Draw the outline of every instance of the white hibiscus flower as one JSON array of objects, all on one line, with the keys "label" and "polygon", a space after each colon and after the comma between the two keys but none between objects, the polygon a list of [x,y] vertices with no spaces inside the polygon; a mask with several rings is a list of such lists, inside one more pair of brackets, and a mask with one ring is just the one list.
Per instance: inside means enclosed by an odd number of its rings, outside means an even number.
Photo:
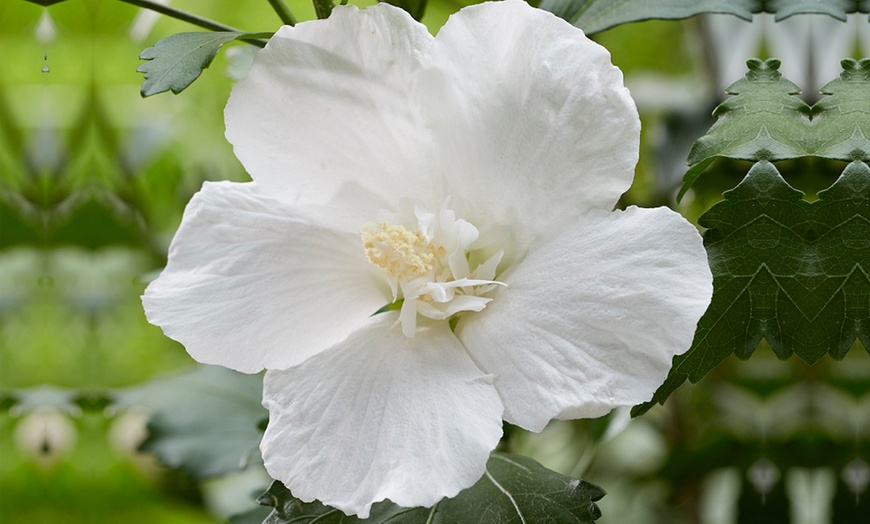
[{"label": "white hibiscus flower", "polygon": [[226,110],[227,137],[254,181],[250,183],[208,183],[191,200],[170,250],[167,267],[142,298],[149,320],[181,343],[196,360],[250,373],[266,368],[264,400],[271,417],[261,447],[267,470],[304,501],[318,500],[364,518],[373,503],[387,498],[403,506],[428,506],[473,484],[483,475],[488,455],[501,438],[502,420],[538,432],[551,420],[602,416],[615,407],[647,401],[666,375],[673,356],[686,350],[713,290],[699,233],[679,215],[665,208],[610,211],[632,180],[639,149],[639,115],[608,53],[566,22],[517,0],[468,7],[452,17],[435,38],[403,11],[384,4],[362,10],[338,6],[329,19],[282,28],[256,58],[248,76],[234,88]]}]

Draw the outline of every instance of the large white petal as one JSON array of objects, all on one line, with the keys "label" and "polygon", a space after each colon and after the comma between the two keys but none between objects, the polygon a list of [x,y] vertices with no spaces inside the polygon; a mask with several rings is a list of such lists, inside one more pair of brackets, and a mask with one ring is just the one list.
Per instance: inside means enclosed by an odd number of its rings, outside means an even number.
[{"label": "large white petal", "polygon": [[465,316],[455,331],[481,369],[495,375],[495,385],[505,405],[505,420],[538,432],[553,418],[566,419],[601,416],[617,406],[629,406],[649,400],[668,372],[672,357],[689,349],[697,322],[709,304],[712,292],[712,278],[699,234],[689,223],[667,208],[643,209],[633,207],[623,212],[596,214],[580,227],[565,232],[535,251],[501,278],[509,287],[498,289],[485,311]]},{"label": "large white petal", "polygon": [[271,415],[261,446],[267,470],[304,501],[318,499],[349,514],[368,516],[372,503],[388,498],[401,506],[430,506],[442,498],[452,496],[481,478],[489,454],[500,440],[502,405],[490,379],[476,367],[444,321],[418,331],[414,339],[407,339],[396,324],[396,312],[373,316],[366,326],[349,336],[347,340],[296,367],[283,371],[267,371],[264,386],[264,403]]},{"label": "large white petal", "polygon": [[[406,12],[388,5],[379,5],[360,11],[354,6],[337,6],[329,18],[282,27],[257,55],[247,76],[234,87],[225,111],[226,133],[235,153],[255,181],[276,197],[298,205],[307,203],[326,204],[339,192],[345,195],[341,200],[352,203],[363,195],[377,195],[394,207],[403,198],[425,191],[428,178],[423,175],[429,139],[419,122],[415,75],[422,55],[433,41],[426,28],[412,19]],[[355,219],[357,226],[375,218],[378,207]]]},{"label": "large white petal", "polygon": [[148,286],[142,300],[149,322],[162,327],[166,335],[182,343],[190,354],[200,362],[221,365],[244,372],[255,372],[265,368],[287,368],[342,340],[369,316],[391,300],[388,288],[364,255],[358,235],[335,232],[317,225],[284,204],[262,194],[255,183],[207,182],[188,204],[180,227],[171,245],[167,266],[159,277]]},{"label": "large white petal", "polygon": [[430,50],[433,67],[422,74],[420,84],[424,94],[427,124],[433,131],[438,164],[450,180],[454,195],[468,203],[466,219],[476,224],[513,224],[522,248],[529,236],[548,233],[546,225],[555,219],[581,214],[589,209],[611,210],[622,193],[630,187],[638,157],[640,122],[635,105],[623,83],[622,73],[611,64],[607,50],[585,37],[581,31],[548,12],[538,10],[519,0],[470,6],[453,15],[439,33]]}]

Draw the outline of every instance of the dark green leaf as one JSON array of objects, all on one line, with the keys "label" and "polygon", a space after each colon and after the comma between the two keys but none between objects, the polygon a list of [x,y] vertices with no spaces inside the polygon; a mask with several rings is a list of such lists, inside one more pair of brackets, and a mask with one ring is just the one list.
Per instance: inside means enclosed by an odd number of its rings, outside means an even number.
[{"label": "dark green leaf", "polygon": [[[780,63],[776,58],[765,61],[752,59],[747,62],[749,71],[744,78],[731,85],[726,91],[733,96],[724,101],[713,113],[717,120],[706,135],[697,140],[689,154],[688,163],[696,166],[717,157],[756,161],[761,160],[774,161],[806,156],[814,156],[846,161],[870,159],[870,59],[842,61],[843,71],[840,76],[822,89],[824,97],[811,107],[795,96],[800,93],[799,87],[782,77],[778,70]],[[692,167],[684,178],[684,185],[679,194],[683,195],[703,169]]]},{"label": "dark green leaf", "polygon": [[268,507],[260,507],[232,516],[228,519],[228,524],[262,524],[269,516],[271,512]]},{"label": "dark green leaf", "polygon": [[810,13],[825,14],[843,20],[847,19],[845,14],[858,11],[866,13],[870,10],[870,1],[865,0],[701,0],[542,0],[539,7],[560,16],[589,34],[601,31],[621,24],[651,19],[683,19],[703,13],[717,13],[734,15],[750,21],[753,13],[763,12],[775,13],[777,21],[793,15]]},{"label": "dark green leaf", "polygon": [[262,377],[258,375],[246,375],[216,366],[200,366],[191,372],[156,381],[118,393],[115,406],[122,409],[134,406],[144,406],[154,410],[148,425],[149,435],[140,449],[153,453],[166,465],[183,469],[200,478],[215,476],[246,467],[250,463],[260,461],[258,447],[262,434],[260,425],[269,414],[261,405]]},{"label": "dark green leaf", "polygon": [[810,365],[826,354],[841,360],[857,338],[870,350],[870,168],[862,162],[852,162],[832,186],[819,193],[819,200],[813,203],[803,200],[801,192],[788,185],[772,164],[763,161],[756,164],[737,187],[725,193],[725,198],[700,217],[699,224],[710,229],[703,235],[714,280],[714,293],[710,307],[699,322],[692,346],[685,354],[675,357],[669,376],[649,403],[636,407],[632,414],[641,414],[655,403],[661,403],[687,378],[695,383],[732,353],[742,359],[748,359],[762,338],[766,339],[780,360],[795,354]]},{"label": "dark green leaf", "polygon": [[136,70],[146,75],[140,91],[143,97],[149,96],[170,90],[177,95],[199,77],[203,70],[209,66],[220,48],[225,44],[232,41],[242,39],[268,38],[271,34],[265,33],[218,32],[189,32],[175,34],[158,41],[155,45],[146,49],[140,54],[139,58],[147,61]]},{"label": "dark green leaf", "polygon": [[593,523],[602,514],[595,503],[606,494],[597,486],[550,471],[528,458],[494,452],[487,465],[486,475],[473,486],[451,499],[444,499],[432,508],[404,508],[387,501],[375,504],[368,519],[364,520],[344,515],[341,511],[323,505],[318,502],[306,503],[296,499],[280,482],[275,482],[259,500],[261,504],[275,508],[264,524],[314,523],[323,524],[349,524],[360,523],[383,524],[441,524],[494,523],[504,524],[550,522],[568,524]]},{"label": "dark green leaf", "polygon": [[599,32],[624,23],[652,19],[682,19],[706,12],[731,14],[750,21],[753,14],[758,8],[758,0],[732,0],[728,1],[716,0],[542,0],[539,7],[565,19],[588,34]]},{"label": "dark green leaf", "polygon": [[820,91],[826,96],[813,106],[813,118],[814,142],[808,146],[815,156],[847,161],[856,160],[870,161],[870,58],[859,61],[848,59],[841,62],[843,71],[838,78],[824,86]]},{"label": "dark green leaf", "polygon": [[711,157],[700,162],[690,167],[683,177],[683,184],[677,195],[676,200],[679,203],[685,195],[685,194],[694,182],[709,166],[715,159],[715,157]]},{"label": "dark green leaf", "polygon": [[846,21],[846,14],[858,11],[867,13],[870,8],[870,3],[864,0],[764,0],[764,11],[776,14],[776,22],[796,14],[825,14],[843,21]]},{"label": "dark green leaf", "polygon": [[704,160],[718,156],[747,160],[764,160],[773,161],[805,155],[808,141],[810,106],[795,96],[802,92],[798,86],[782,77],[778,70],[781,61],[774,59],[765,61],[751,59],[747,61],[749,71],[744,78],[729,86],[725,93],[733,95],[716,108],[713,114],[717,120],[706,135],[700,138],[694,145],[689,155],[689,164],[696,164]]}]

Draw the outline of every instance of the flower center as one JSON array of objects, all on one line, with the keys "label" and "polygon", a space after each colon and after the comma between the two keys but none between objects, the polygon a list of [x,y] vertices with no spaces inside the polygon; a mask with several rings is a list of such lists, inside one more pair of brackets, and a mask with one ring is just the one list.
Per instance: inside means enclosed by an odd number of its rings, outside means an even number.
[{"label": "flower center", "polygon": [[494,280],[496,269],[503,255],[503,250],[495,252],[479,264],[472,264],[469,260],[483,260],[478,251],[488,246],[479,245],[480,231],[466,220],[457,219],[454,212],[445,206],[437,212],[431,212],[409,200],[403,200],[397,213],[380,211],[378,223],[365,223],[361,228],[362,247],[369,261],[382,269],[395,299],[404,298],[399,316],[403,332],[409,339],[415,335],[417,314],[436,320],[445,320],[458,313],[468,311],[480,311],[493,299],[483,296],[502,283]]},{"label": "flower center", "polygon": [[363,247],[370,262],[383,269],[388,276],[403,280],[420,277],[432,271],[435,266],[435,253],[431,245],[419,231],[413,232],[401,225],[391,225],[385,221],[381,221],[375,224],[369,223],[363,225],[361,234]]}]

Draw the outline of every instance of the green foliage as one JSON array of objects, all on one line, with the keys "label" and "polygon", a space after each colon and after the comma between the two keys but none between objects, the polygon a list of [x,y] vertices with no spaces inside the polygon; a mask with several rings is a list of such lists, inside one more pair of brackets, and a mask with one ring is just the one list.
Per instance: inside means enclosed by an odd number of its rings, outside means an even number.
[{"label": "green foliage", "polygon": [[762,160],[773,161],[797,157],[806,154],[807,145],[810,141],[808,123],[812,108],[795,96],[801,93],[801,89],[795,84],[783,78],[778,69],[782,63],[774,58],[766,61],[751,59],[746,62],[749,70],[745,77],[727,88],[726,93],[733,95],[716,108],[712,114],[718,119],[706,135],[696,141],[688,157],[689,164],[695,164],[716,156],[755,161]]},{"label": "green foliage", "polygon": [[538,7],[549,11],[591,34],[625,23],[651,19],[681,19],[707,12],[731,14],[750,21],[758,1],[754,0],[734,0],[726,2],[719,0],[543,0]]},{"label": "green foliage", "polygon": [[271,512],[268,507],[258,507],[243,513],[231,516],[228,520],[228,524],[263,524],[264,520],[268,517]]},{"label": "green foliage", "polygon": [[811,365],[827,354],[838,360],[843,358],[858,337],[870,352],[870,168],[862,162],[852,162],[833,185],[820,193],[818,202],[810,203],[802,199],[802,193],[788,185],[771,163],[762,161],[755,165],[737,187],[725,193],[725,200],[715,205],[700,218],[699,223],[708,229],[704,239],[714,280],[714,293],[711,305],[699,322],[693,343],[688,352],[675,358],[668,378],[649,403],[636,407],[633,414],[643,413],[656,402],[661,403],[687,378],[695,383],[734,352],[738,358],[748,359],[762,338],[766,339],[778,357],[784,360],[794,354]]},{"label": "green foliage", "polygon": [[859,61],[848,59],[841,62],[843,70],[839,77],[821,88],[821,93],[826,96],[813,106],[812,122],[814,131],[814,142],[808,146],[814,155],[832,159],[870,161],[870,59],[863,59]]},{"label": "green foliage", "polygon": [[870,11],[870,1],[866,0],[803,0],[799,1],[789,0],[756,0],[761,4],[764,11],[776,14],[776,20],[778,21],[796,14],[825,14],[845,21],[847,13],[858,12],[866,13]]},{"label": "green foliage", "polygon": [[177,95],[199,77],[203,70],[209,66],[219,50],[224,44],[237,40],[247,40],[270,37],[272,33],[214,32],[190,32],[174,34],[157,42],[154,46],[145,49],[138,58],[149,61],[136,70],[146,75],[140,91],[142,96],[146,97],[170,90]]},{"label": "green foliage", "polygon": [[582,0],[542,0],[539,7],[554,13],[590,34],[598,32],[625,23],[653,19],[683,19],[703,13],[731,14],[750,21],[754,13],[766,12],[776,14],[777,21],[796,14],[825,14],[845,21],[847,12],[870,12],[870,0],[803,0],[799,2],[791,0]]},{"label": "green foliage", "polygon": [[327,524],[351,524],[360,522],[402,524],[437,524],[481,522],[510,524],[514,523],[551,522],[582,524],[592,523],[602,515],[595,503],[606,494],[602,489],[592,484],[556,473],[525,457],[493,452],[488,463],[485,475],[473,486],[459,493],[456,497],[442,500],[432,508],[404,508],[387,501],[375,504],[368,520],[345,516],[341,511],[325,506],[319,502],[305,503],[295,498],[280,482],[275,482],[259,500],[261,504],[275,508],[263,524],[282,524],[312,522]]},{"label": "green foliage", "polygon": [[121,392],[117,397],[115,406],[122,409],[134,406],[144,406],[154,410],[148,424],[149,434],[139,450],[154,453],[163,464],[184,470],[199,478],[211,477],[238,470],[260,460],[258,446],[262,433],[262,425],[269,413],[261,406],[262,376],[246,375],[216,366],[200,366],[191,372],[173,377],[158,380]]},{"label": "green foliage", "polygon": [[733,95],[716,108],[713,114],[717,120],[708,133],[696,141],[689,155],[688,162],[692,166],[684,177],[684,184],[678,196],[679,200],[715,157],[720,157],[756,161],[775,161],[807,156],[813,156],[846,161],[870,159],[870,59],[841,61],[843,71],[839,77],[822,88],[823,98],[811,107],[795,96],[801,92],[798,86],[782,77],[778,70],[781,61],[774,59],[765,61],[751,59],[747,61],[749,71],[744,78],[729,86],[725,93]]},{"label": "green foliage", "polygon": [[[749,73],[725,91],[732,96],[715,109],[716,123],[693,146],[679,198],[717,156],[757,162],[738,186],[725,194],[725,199],[701,216],[698,224],[708,228],[704,240],[714,278],[714,295],[709,309],[700,321],[690,351],[675,358],[669,375],[650,402],[637,406],[632,414],[639,415],[656,403],[661,403],[687,379],[696,382],[733,353],[739,358],[748,359],[762,339],[766,339],[779,359],[787,359],[794,353],[811,365],[826,354],[841,360],[858,338],[870,352],[870,243],[870,169],[865,162],[870,158],[870,59],[842,61],[843,73],[820,90],[825,97],[811,107],[795,96],[801,89],[778,73],[779,60],[748,60]],[[852,162],[833,185],[819,194],[819,200],[812,204],[802,199],[802,193],[788,185],[770,162],[808,156]]]}]

